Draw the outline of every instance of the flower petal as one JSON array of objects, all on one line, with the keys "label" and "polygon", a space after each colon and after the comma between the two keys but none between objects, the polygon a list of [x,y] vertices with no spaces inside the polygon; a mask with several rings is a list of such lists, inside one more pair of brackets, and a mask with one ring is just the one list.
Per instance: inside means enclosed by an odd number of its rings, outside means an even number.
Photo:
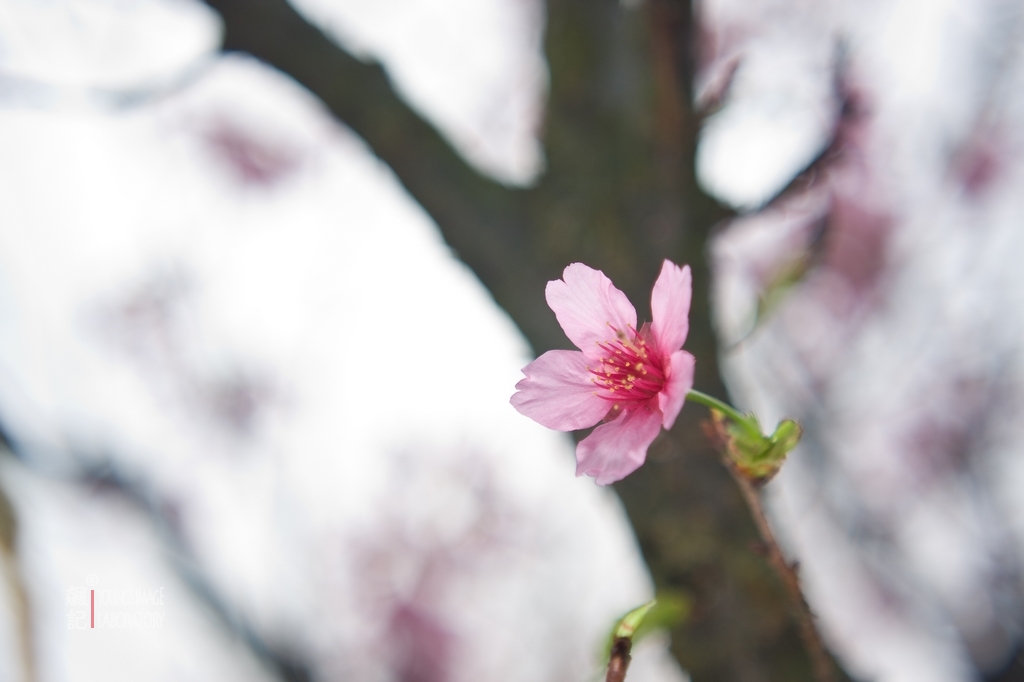
[{"label": "flower petal", "polygon": [[596,395],[584,354],[578,351],[554,350],[545,353],[522,370],[526,377],[516,385],[517,391],[511,398],[510,402],[520,413],[551,429],[567,431],[590,427],[602,419],[610,409],[609,403]]},{"label": "flower petal", "polygon": [[692,276],[689,266],[680,267],[666,259],[652,292],[652,335],[662,354],[666,356],[681,348],[687,336],[689,325],[688,316],[691,302],[692,288]]},{"label": "flower petal", "polygon": [[671,355],[669,373],[667,380],[658,396],[659,407],[663,415],[662,425],[667,429],[671,429],[684,403],[687,394],[694,384],[695,357],[686,351],[678,350]]},{"label": "flower petal", "polygon": [[626,296],[601,272],[580,263],[572,263],[565,268],[562,280],[549,281],[546,288],[546,299],[569,339],[579,348],[590,356],[595,355],[596,343],[616,339],[616,330],[626,332],[629,327],[636,328],[636,311]]},{"label": "flower petal", "polygon": [[662,415],[658,409],[646,406],[642,406],[628,411],[613,421],[599,426],[585,439],[577,445],[577,477],[584,474],[596,477],[597,485],[605,485],[620,480],[637,469],[645,460],[648,448],[661,429]]}]

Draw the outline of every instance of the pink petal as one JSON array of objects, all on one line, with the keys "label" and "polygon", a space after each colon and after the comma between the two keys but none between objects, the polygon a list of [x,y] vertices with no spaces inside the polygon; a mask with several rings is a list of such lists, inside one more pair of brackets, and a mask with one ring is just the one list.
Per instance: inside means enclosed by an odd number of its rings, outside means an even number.
[{"label": "pink petal", "polygon": [[652,335],[662,354],[667,355],[681,348],[687,336],[689,326],[688,317],[691,301],[692,278],[689,266],[678,267],[666,259],[652,292]]},{"label": "pink petal", "polygon": [[597,485],[605,485],[620,480],[637,469],[645,460],[648,447],[660,431],[662,419],[660,411],[655,408],[643,406],[626,412],[616,420],[599,426],[585,439],[577,445],[577,477],[584,474],[596,477]]},{"label": "pink petal", "polygon": [[636,312],[626,296],[601,272],[580,263],[573,263],[565,268],[562,280],[549,281],[546,288],[546,299],[569,339],[589,356],[597,355],[596,343],[616,339],[616,330],[626,332],[629,327],[636,328]]},{"label": "pink petal", "polygon": [[602,419],[610,409],[609,403],[596,395],[584,354],[578,351],[554,350],[547,352],[524,368],[523,373],[527,376],[516,385],[517,391],[512,397],[510,402],[520,413],[551,429],[567,431],[590,427]]},{"label": "pink petal", "polygon": [[671,355],[668,378],[658,397],[659,407],[663,415],[663,425],[665,429],[671,429],[684,403],[687,394],[692,387],[694,379],[695,357],[686,351],[678,350]]}]

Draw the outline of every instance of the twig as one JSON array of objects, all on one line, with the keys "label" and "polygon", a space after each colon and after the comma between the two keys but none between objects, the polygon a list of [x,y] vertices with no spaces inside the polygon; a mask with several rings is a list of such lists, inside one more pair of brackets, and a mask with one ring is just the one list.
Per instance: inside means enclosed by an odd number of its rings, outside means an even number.
[{"label": "twig", "polygon": [[631,660],[630,654],[632,641],[629,637],[617,637],[613,643],[606,676],[605,682],[624,682],[627,670]]},{"label": "twig", "polygon": [[746,502],[768,552],[769,561],[781,579],[789,596],[797,622],[801,639],[810,656],[815,679],[819,682],[835,682],[836,678],[831,658],[820,637],[814,621],[814,616],[803,596],[800,586],[796,566],[788,563],[782,553],[767,520],[758,489],[753,481],[735,466],[723,448],[722,453],[723,461],[737,483]]}]

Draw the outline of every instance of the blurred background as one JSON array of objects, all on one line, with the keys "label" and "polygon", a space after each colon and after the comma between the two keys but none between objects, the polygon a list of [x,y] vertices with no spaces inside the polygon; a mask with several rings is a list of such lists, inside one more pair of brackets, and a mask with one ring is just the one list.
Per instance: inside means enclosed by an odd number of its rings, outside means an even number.
[{"label": "blurred background", "polygon": [[628,678],[636,682],[812,680],[810,662],[742,499],[700,427],[707,413],[693,405],[651,447],[646,465],[611,490],[574,477],[573,440],[524,419],[507,404],[522,366],[539,352],[569,346],[543,298],[544,284],[576,260],[604,270],[649,320],[649,290],[664,258],[693,266],[695,293],[687,349],[697,357],[696,389],[729,399],[770,426],[786,415],[804,424],[804,441],[763,491],[776,533],[795,562],[826,642],[848,679],[934,682],[1023,680],[1024,437],[1024,230],[1024,6],[1004,0],[208,0],[2,0],[0,13],[0,680],[342,680],[411,682],[601,680],[601,650],[614,619],[659,590],[686,605],[676,627],[639,645]]}]

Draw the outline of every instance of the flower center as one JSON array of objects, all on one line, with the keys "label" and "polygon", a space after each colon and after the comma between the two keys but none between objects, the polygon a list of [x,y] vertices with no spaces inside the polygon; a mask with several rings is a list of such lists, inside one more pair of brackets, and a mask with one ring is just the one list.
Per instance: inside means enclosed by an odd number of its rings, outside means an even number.
[{"label": "flower center", "polygon": [[609,342],[597,342],[603,353],[599,366],[587,368],[593,376],[591,380],[600,389],[595,392],[599,397],[618,403],[622,401],[645,401],[654,397],[662,390],[666,378],[660,360],[655,353],[651,353],[643,336],[630,326],[627,333],[615,328],[617,339]]}]

